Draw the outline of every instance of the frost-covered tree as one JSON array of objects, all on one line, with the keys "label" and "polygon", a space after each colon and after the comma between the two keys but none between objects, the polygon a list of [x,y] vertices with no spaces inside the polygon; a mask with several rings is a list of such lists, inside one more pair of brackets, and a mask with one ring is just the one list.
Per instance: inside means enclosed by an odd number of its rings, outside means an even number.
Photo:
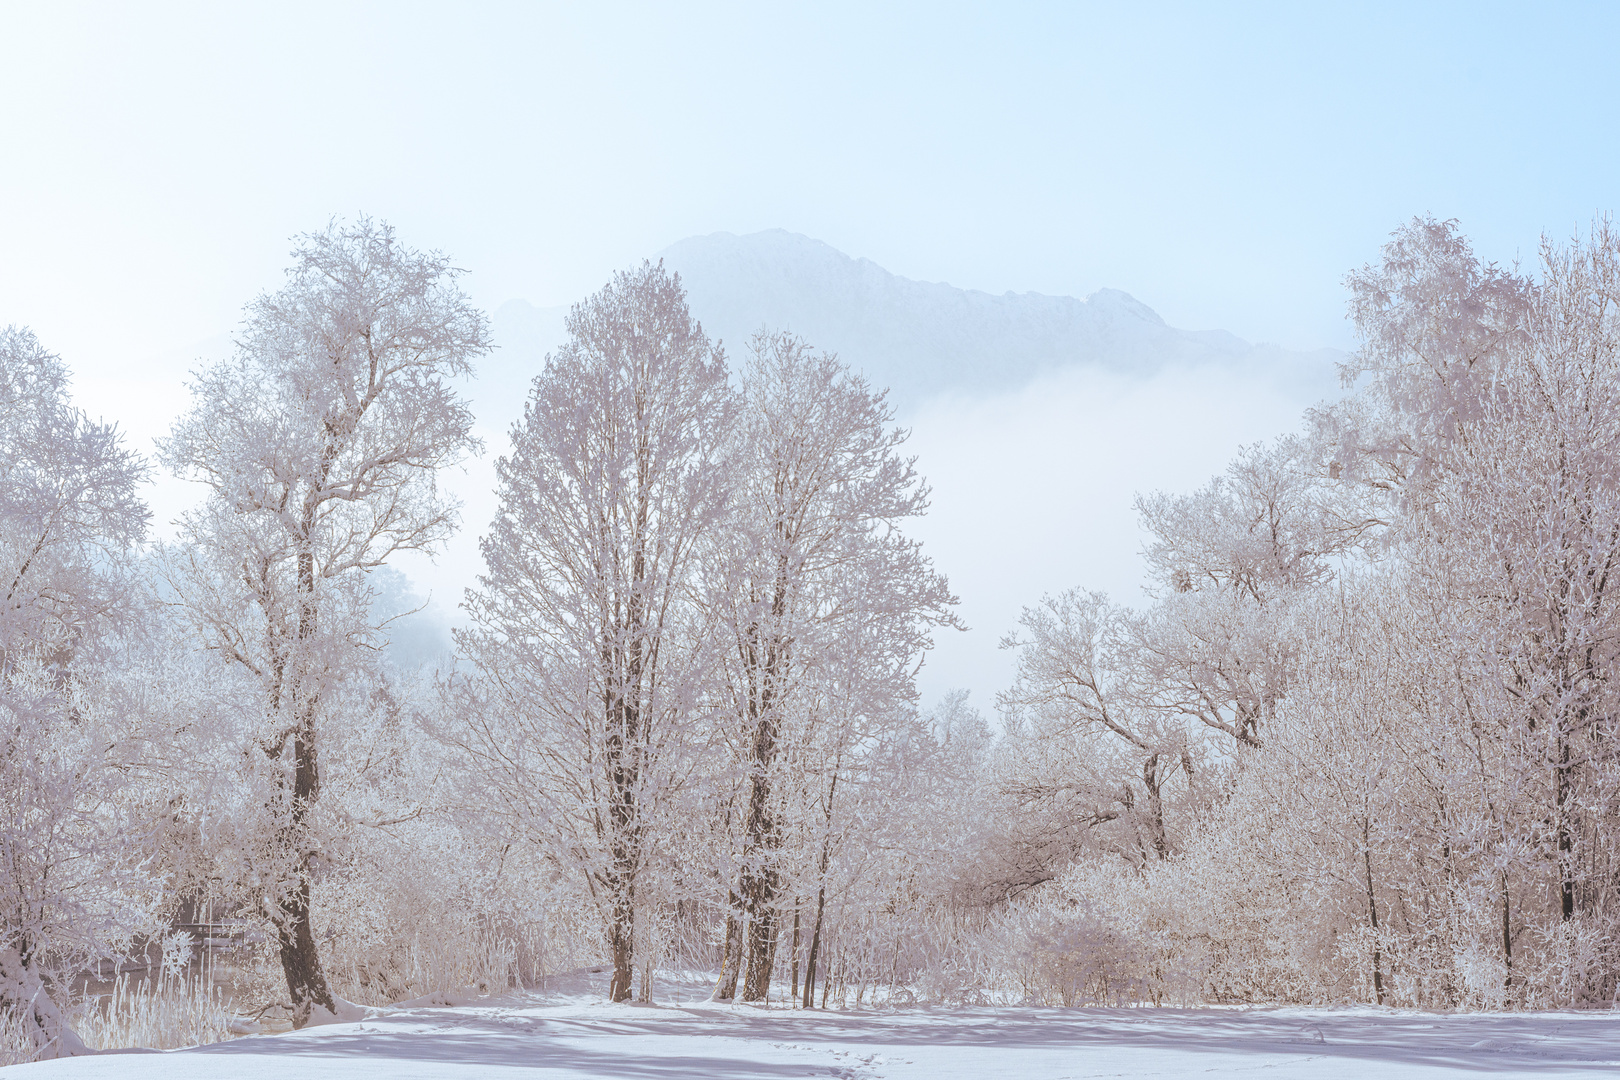
[{"label": "frost-covered tree", "polygon": [[[1342,457],[1358,479],[1385,486],[1403,509],[1399,541],[1452,634],[1439,651],[1454,657],[1475,689],[1466,701],[1467,729],[1480,761],[1482,848],[1495,853],[1502,937],[1498,960],[1519,979],[1519,1000],[1533,991],[1522,978],[1551,962],[1513,947],[1517,925],[1570,947],[1611,934],[1613,866],[1618,862],[1609,827],[1620,807],[1613,733],[1620,640],[1612,574],[1620,555],[1620,239],[1604,219],[1587,236],[1563,245],[1543,240],[1538,279],[1479,262],[1453,223],[1419,219],[1397,232],[1379,263],[1352,276],[1357,324],[1365,342],[1353,370],[1368,381],[1361,409],[1334,419]],[[1606,997],[1620,975],[1620,958],[1600,950],[1563,961],[1573,999]]]},{"label": "frost-covered tree", "polygon": [[118,812],[128,748],[123,716],[94,693],[111,634],[126,620],[132,592],[123,556],[143,536],[148,514],[135,494],[146,470],[112,426],[91,421],[67,400],[67,369],[25,329],[0,330],[0,680],[0,1006],[30,1038],[39,1057],[81,1052],[84,1046],[65,1025],[52,997],[66,992],[65,978],[88,960],[111,954],[141,923],[150,899],[142,866],[143,847]]},{"label": "frost-covered tree", "polygon": [[679,281],[660,265],[642,264],[574,308],[567,321],[569,339],[536,378],[522,420],[513,428],[511,452],[498,462],[500,510],[481,546],[488,569],[465,602],[473,623],[457,640],[481,679],[460,684],[466,694],[461,740],[484,780],[499,794],[513,833],[581,883],[596,905],[614,967],[607,994],[614,1001],[630,998],[645,870],[658,856],[682,781],[695,766],[713,649],[693,588],[698,543],[725,518],[733,482],[733,399],[722,355],[690,317]]},{"label": "frost-covered tree", "polygon": [[192,406],[160,449],[176,475],[207,485],[207,501],[182,521],[182,544],[168,552],[169,578],[208,649],[251,674],[260,689],[260,714],[250,726],[249,774],[263,793],[263,812],[240,842],[247,881],[255,882],[277,943],[297,1026],[334,1004],[316,949],[310,914],[310,886],[322,863],[315,818],[322,786],[322,728],[333,720],[343,683],[366,665],[378,636],[367,573],[401,550],[433,550],[456,525],[456,505],[436,488],[435,473],[475,449],[470,412],[446,380],[470,373],[472,359],[488,349],[487,321],[457,288],[455,270],[443,255],[407,248],[386,224],[364,218],[298,238],[286,286],[251,302],[232,357],[195,377]]},{"label": "frost-covered tree", "polygon": [[1589,876],[1607,874],[1603,825],[1614,804],[1609,727],[1615,699],[1613,668],[1620,656],[1613,573],[1620,551],[1620,239],[1602,219],[1587,239],[1562,246],[1543,241],[1539,282],[1480,263],[1453,224],[1420,219],[1395,234],[1382,263],[1352,277],[1358,326],[1365,340],[1357,369],[1369,377],[1369,408],[1362,429],[1344,428],[1360,473],[1399,477],[1398,491],[1407,508],[1407,534],[1435,566],[1446,568],[1457,604],[1467,606],[1481,638],[1493,642],[1499,678],[1524,708],[1519,721],[1550,779],[1548,825],[1537,837],[1559,868],[1559,909],[1564,920],[1604,905]]},{"label": "frost-covered tree", "polygon": [[[1613,750],[1620,637],[1612,575],[1620,556],[1620,243],[1606,221],[1569,245],[1544,242],[1536,277],[1479,263],[1453,224],[1420,219],[1398,231],[1378,263],[1352,276],[1353,312],[1364,343],[1346,373],[1361,383],[1348,402],[1317,411],[1294,473],[1300,485],[1277,516],[1239,517],[1238,543],[1217,547],[1261,556],[1213,563],[1223,574],[1173,574],[1197,565],[1216,515],[1160,514],[1154,559],[1171,552],[1171,589],[1150,616],[1147,704],[1197,717],[1204,731],[1256,735],[1181,856],[1150,877],[1186,912],[1169,938],[1202,949],[1209,995],[1372,1001],[1422,1006],[1520,1007],[1609,1002],[1620,982],[1612,825],[1620,811],[1620,761]],[[1108,906],[1107,885],[1092,884],[1076,899]],[[1355,540],[1336,549],[1310,538],[1336,533]],[[1205,700],[1208,717],[1175,700]]]},{"label": "frost-covered tree", "polygon": [[[900,526],[926,509],[928,490],[899,449],[908,433],[895,427],[884,397],[835,359],[787,333],[760,332],[750,341],[743,369],[737,482],[727,527],[712,539],[715,554],[707,589],[726,637],[721,667],[727,738],[735,750],[741,781],[735,813],[739,848],[717,999],[730,999],[743,973],[743,1000],[764,999],[774,967],[785,884],[782,850],[786,838],[789,791],[817,753],[852,754],[847,738],[821,745],[825,735],[861,715],[908,713],[914,706],[911,676],[935,626],[954,625],[948,585]],[[859,654],[865,679],[843,681],[841,694],[828,693],[833,674]],[[833,789],[837,766],[825,782]]]},{"label": "frost-covered tree", "polygon": [[0,448],[0,581],[5,590],[0,615],[0,654],[11,664],[33,657],[47,664],[66,665],[99,618],[115,614],[128,595],[119,578],[109,575],[110,560],[143,538],[148,514],[135,493],[146,472],[143,462],[124,447],[114,426],[94,422],[68,402],[66,367],[25,329],[9,327],[0,332],[0,416],[5,436]]},{"label": "frost-covered tree", "polygon": [[1070,589],[1023,611],[1019,632],[1004,638],[1003,647],[1019,650],[1015,684],[999,696],[998,703],[1018,727],[1027,751],[1009,763],[1004,785],[1028,808],[1053,803],[1095,828],[1119,821],[1125,832],[1112,846],[1136,860],[1164,859],[1176,846],[1166,823],[1165,802],[1173,782],[1190,783],[1196,774],[1195,747],[1184,718],[1151,707],[1152,690],[1133,648],[1132,613],[1109,602],[1103,594]]},{"label": "frost-covered tree", "polygon": [[1287,436],[1271,446],[1246,447],[1221,476],[1188,497],[1159,493],[1136,500],[1141,521],[1151,538],[1144,555],[1156,604],[1130,630],[1154,708],[1193,719],[1231,739],[1228,753],[1260,746],[1263,728],[1286,692],[1295,646],[1287,625],[1289,608],[1299,596],[1334,580],[1342,563],[1364,545],[1382,521],[1359,488],[1323,474],[1307,441]]}]

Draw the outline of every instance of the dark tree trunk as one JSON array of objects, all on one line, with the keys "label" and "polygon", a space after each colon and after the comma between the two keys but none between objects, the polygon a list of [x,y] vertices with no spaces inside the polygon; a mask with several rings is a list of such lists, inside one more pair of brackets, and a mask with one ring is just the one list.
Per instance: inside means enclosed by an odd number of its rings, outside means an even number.
[{"label": "dark tree trunk", "polygon": [[610,906],[607,934],[613,966],[608,993],[609,1000],[616,1002],[629,1000],[632,994],[632,981],[635,958],[634,940],[635,924],[634,890],[635,886],[631,863],[632,853],[623,845],[614,850],[614,870],[607,875],[606,882]]},{"label": "dark tree trunk", "polygon": [[[780,878],[774,867],[776,828],[767,804],[769,790],[766,778],[756,774],[752,795],[749,819],[750,858],[744,864],[740,892],[748,916],[745,935],[746,969],[741,999],[745,1001],[759,1001],[767,997],[776,946],[778,918],[777,903],[780,891]],[[762,733],[767,725],[761,724]]]},{"label": "dark tree trunk", "polygon": [[616,1002],[629,1000],[632,994],[632,971],[634,960],[633,938],[634,934],[634,918],[633,907],[627,903],[622,906],[616,905],[613,920],[609,930],[609,942],[612,955],[613,967],[608,994],[609,1000]]},{"label": "dark tree trunk", "polygon": [[1379,926],[1370,856],[1370,822],[1364,818],[1362,831],[1364,841],[1363,848],[1366,893],[1369,911],[1370,924],[1373,934],[1372,963],[1372,977],[1376,1004],[1384,1005],[1384,989],[1382,971],[1382,957],[1378,934]]},{"label": "dark tree trunk", "polygon": [[816,914],[806,961],[803,997],[803,1006],[808,1009],[814,1007],[814,994],[820,950],[822,929],[825,906],[825,886],[824,881],[818,891]]},{"label": "dark tree trunk", "polygon": [[790,958],[790,1000],[797,1001],[799,994],[800,945],[801,941],[801,915],[797,900],[795,901]]},{"label": "dark tree trunk", "polygon": [[[742,995],[743,1001],[759,1001],[767,997],[777,943],[781,881],[775,865],[779,826],[771,807],[771,772],[778,740],[779,681],[787,661],[787,645],[774,636],[767,644],[763,663],[757,668],[758,696],[751,695],[750,706],[753,730],[750,790],[745,830],[745,855],[739,890],[748,918],[746,941],[747,966]],[[780,570],[772,603],[772,616],[779,619],[785,610],[786,584],[785,570]]]},{"label": "dark tree trunk", "polygon": [[1143,773],[1148,800],[1150,839],[1154,851],[1158,859],[1162,860],[1168,858],[1169,850],[1163,812],[1161,789],[1161,780],[1158,774],[1159,755],[1154,753],[1144,762]]},{"label": "dark tree trunk", "polygon": [[607,935],[614,965],[608,992],[610,1001],[626,1001],[632,997],[635,956],[636,883],[642,861],[642,824],[637,792],[643,760],[645,685],[649,630],[642,589],[649,573],[645,545],[649,514],[645,475],[641,475],[630,562],[630,582],[622,608],[617,607],[603,639],[604,700],[611,865],[605,879],[610,905]]},{"label": "dark tree trunk", "polygon": [[721,957],[721,971],[710,1000],[721,1001],[730,1001],[734,999],[742,955],[742,920],[736,915],[741,900],[732,892],[726,922],[726,934]]},{"label": "dark tree trunk", "polygon": [[[826,899],[826,880],[829,866],[832,834],[831,827],[833,808],[842,757],[841,752],[835,762],[825,807],[824,823],[825,827],[818,869],[819,880],[815,919],[807,958],[803,1002],[805,1008],[812,1008],[814,1004],[814,989],[820,956]],[[822,1008],[826,1006],[828,984],[823,978]]]},{"label": "dark tree trunk", "polygon": [[1504,990],[1510,992],[1513,984],[1513,961],[1510,913],[1510,896],[1506,870],[1502,874],[1502,899],[1501,926],[1505,965]]},{"label": "dark tree trunk", "polygon": [[309,885],[310,858],[306,849],[308,821],[320,784],[316,737],[317,688],[307,685],[303,677],[311,664],[306,652],[316,637],[318,614],[314,596],[314,558],[307,549],[298,553],[299,620],[297,630],[300,652],[294,659],[292,698],[293,720],[293,782],[288,824],[283,839],[284,849],[296,855],[298,878],[291,894],[280,897],[274,924],[280,961],[291,998],[294,1028],[301,1028],[308,1023],[315,1005],[335,1013],[335,1003],[322,970],[313,932]]},{"label": "dark tree trunk", "polygon": [[778,913],[774,902],[776,890],[775,873],[769,873],[771,895],[769,900],[761,904],[757,914],[749,920],[747,938],[748,964],[742,997],[743,1001],[762,1001],[768,996],[777,943]]},{"label": "dark tree trunk", "polygon": [[1573,854],[1573,832],[1571,824],[1571,786],[1569,778],[1570,764],[1570,749],[1567,737],[1559,736],[1559,761],[1556,767],[1556,808],[1560,906],[1562,920],[1572,920],[1575,910],[1575,873]]},{"label": "dark tree trunk", "polygon": [[292,895],[282,899],[281,916],[277,921],[276,929],[279,957],[294,1008],[293,1023],[295,1028],[301,1028],[309,1022],[313,1006],[318,1005],[330,1012],[335,1012],[335,1004],[320,964],[312,930],[308,880],[301,877]]},{"label": "dark tree trunk", "polygon": [[607,935],[612,958],[613,970],[608,991],[609,1000],[616,1002],[629,1000],[632,994],[632,971],[635,961],[634,935],[635,929],[635,885],[630,851],[621,848],[614,853],[615,867],[606,880],[610,906]]},{"label": "dark tree trunk", "polygon": [[612,866],[606,878],[610,909],[607,931],[614,967],[608,994],[610,1001],[627,1001],[632,995],[632,969],[634,964],[635,880],[640,855],[637,813],[634,786],[638,774],[627,748],[634,738],[635,711],[624,704],[621,698],[618,704],[617,731],[609,740],[612,846]]}]

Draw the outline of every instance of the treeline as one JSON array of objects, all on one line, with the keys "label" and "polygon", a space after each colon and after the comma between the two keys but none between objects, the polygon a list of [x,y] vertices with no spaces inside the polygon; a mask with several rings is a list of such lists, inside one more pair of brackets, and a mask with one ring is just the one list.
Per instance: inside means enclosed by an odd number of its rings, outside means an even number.
[{"label": "treeline", "polygon": [[1617,992],[1615,685],[1620,622],[1609,599],[1620,540],[1620,240],[1600,221],[1585,240],[1543,247],[1538,277],[1481,264],[1451,223],[1414,220],[1350,283],[1361,348],[1343,373],[1352,392],[1273,445],[1250,448],[1198,493],[1141,497],[1151,603],[1135,608],[1077,588],[1031,606],[1003,644],[1019,656],[997,736],[960,694],[919,710],[914,681],[933,632],[956,625],[947,583],[904,530],[928,501],[882,391],[790,334],[763,330],[730,358],[691,319],[678,279],[646,263],[575,307],[497,464],[499,503],[452,655],[420,669],[390,661],[390,558],[435,549],[460,522],[437,477],[479,449],[457,386],[491,342],[445,257],[406,248],[385,225],[363,220],[299,239],[285,287],[250,303],[231,358],[202,372],[157,462],[206,492],[170,542],[152,543],[137,492],[151,465],[69,404],[63,363],[17,328],[0,337],[0,728],[0,1007],[35,1056],[75,1051],[73,979],[95,961],[143,948],[183,968],[194,924],[224,919],[243,936],[237,993],[256,1007],[280,1002],[295,1025],[464,983],[523,984],[600,957],[609,998],[653,997],[657,969],[719,970],[715,998],[820,1005],[851,1000],[1292,1001],[1515,1008],[1609,1003]]},{"label": "treeline", "polygon": [[219,912],[262,929],[294,1026],[341,1012],[343,994],[388,1001],[476,968],[531,978],[561,956],[610,956],[609,998],[649,997],[658,963],[721,961],[717,998],[763,999],[785,940],[796,993],[810,1003],[846,909],[886,905],[929,852],[910,842],[917,818],[946,815],[947,752],[915,709],[914,677],[933,627],[955,625],[947,584],[902,529],[928,499],[880,391],[791,335],[760,331],[734,368],[691,318],[677,279],[647,263],[573,309],[566,345],[547,359],[499,466],[499,511],[482,543],[486,572],[467,598],[455,656],[433,671],[404,671],[386,659],[391,620],[376,575],[401,551],[433,551],[458,523],[436,477],[477,449],[470,412],[453,387],[491,343],[444,257],[405,248],[387,227],[365,220],[300,239],[285,288],[250,303],[231,358],[195,376],[191,406],[159,448],[160,463],[207,493],[170,543],[143,544],[147,513],[134,496],[147,464],[66,402],[64,367],[23,330],[6,333],[4,706],[7,711],[4,934],[0,999],[42,1051],[77,1047],[53,1002],[89,962],[161,936],[182,912]]},{"label": "treeline", "polygon": [[1014,721],[999,752],[1004,805],[1022,861],[1008,866],[1007,891],[1050,878],[1105,946],[1076,950],[1062,978],[1223,1000],[1366,1001],[1435,1008],[1522,1008],[1612,1003],[1620,974],[1620,746],[1616,746],[1620,626],[1620,239],[1602,219],[1584,241],[1542,245],[1538,277],[1479,262],[1453,224],[1419,219],[1396,233],[1377,264],[1350,275],[1351,313],[1363,344],[1342,374],[1353,393],[1308,415],[1303,434],[1245,452],[1210,486],[1191,496],[1140,499],[1155,603],[1137,612],[1076,590],[1024,612],[1017,683],[1001,699]]}]

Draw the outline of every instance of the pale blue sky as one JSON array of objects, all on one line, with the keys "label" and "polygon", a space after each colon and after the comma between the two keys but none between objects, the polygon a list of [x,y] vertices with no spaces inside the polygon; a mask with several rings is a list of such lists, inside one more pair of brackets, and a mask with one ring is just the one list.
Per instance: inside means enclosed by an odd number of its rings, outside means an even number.
[{"label": "pale blue sky", "polygon": [[1127,289],[1176,324],[1301,346],[1350,344],[1339,281],[1411,213],[1455,216],[1490,256],[1527,255],[1542,228],[1564,233],[1615,203],[1620,26],[1616,5],[1163,5],[607,5],[451,4],[76,5],[0,2],[0,321],[27,322],[87,375],[105,364],[183,345],[230,326],[245,299],[276,280],[291,234],[360,208],[394,221],[408,240],[452,252],[481,302],[568,303],[598,286],[610,271],[688,234],[781,227],[811,235],[905,275],[975,288],[1081,294],[1104,285]]}]

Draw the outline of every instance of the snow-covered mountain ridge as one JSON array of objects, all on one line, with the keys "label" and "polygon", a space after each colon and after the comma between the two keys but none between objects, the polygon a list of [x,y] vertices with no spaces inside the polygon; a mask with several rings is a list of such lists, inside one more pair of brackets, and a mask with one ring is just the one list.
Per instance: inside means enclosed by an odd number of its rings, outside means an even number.
[{"label": "snow-covered mountain ridge", "polygon": [[1216,363],[1273,369],[1283,380],[1332,380],[1335,350],[1296,353],[1269,345],[1254,345],[1222,330],[1190,331],[1171,327],[1151,308],[1125,292],[1104,288],[1082,299],[1033,293],[994,294],[900,277],[867,259],[851,257],[818,240],[777,229],[745,235],[718,233],[685,239],[664,250],[660,256],[683,277],[694,314],[735,353],[760,325],[791,329],[819,347],[833,351],[891,391],[902,406],[943,392],[978,393],[1011,389],[1046,371],[1084,363],[1146,377],[1169,365]]},{"label": "snow-covered mountain ridge", "polygon": [[[682,239],[656,255],[681,276],[692,312],[733,357],[740,355],[752,333],[762,326],[792,330],[819,348],[834,352],[891,393],[891,400],[905,412],[929,397],[952,393],[972,396],[1014,389],[1043,373],[1083,364],[1147,378],[1170,366],[1221,365],[1249,375],[1263,374],[1308,397],[1331,393],[1336,383],[1334,364],[1344,356],[1332,348],[1300,353],[1265,344],[1252,344],[1224,330],[1189,331],[1169,326],[1152,308],[1121,290],[1101,289],[1082,299],[1033,293],[994,294],[897,276],[868,259],[852,257],[819,240],[778,229],[743,235],[722,232]],[[546,352],[562,342],[564,310],[511,301],[494,312],[495,338],[504,348],[490,365],[496,378],[526,372],[514,390],[519,399]]]}]

